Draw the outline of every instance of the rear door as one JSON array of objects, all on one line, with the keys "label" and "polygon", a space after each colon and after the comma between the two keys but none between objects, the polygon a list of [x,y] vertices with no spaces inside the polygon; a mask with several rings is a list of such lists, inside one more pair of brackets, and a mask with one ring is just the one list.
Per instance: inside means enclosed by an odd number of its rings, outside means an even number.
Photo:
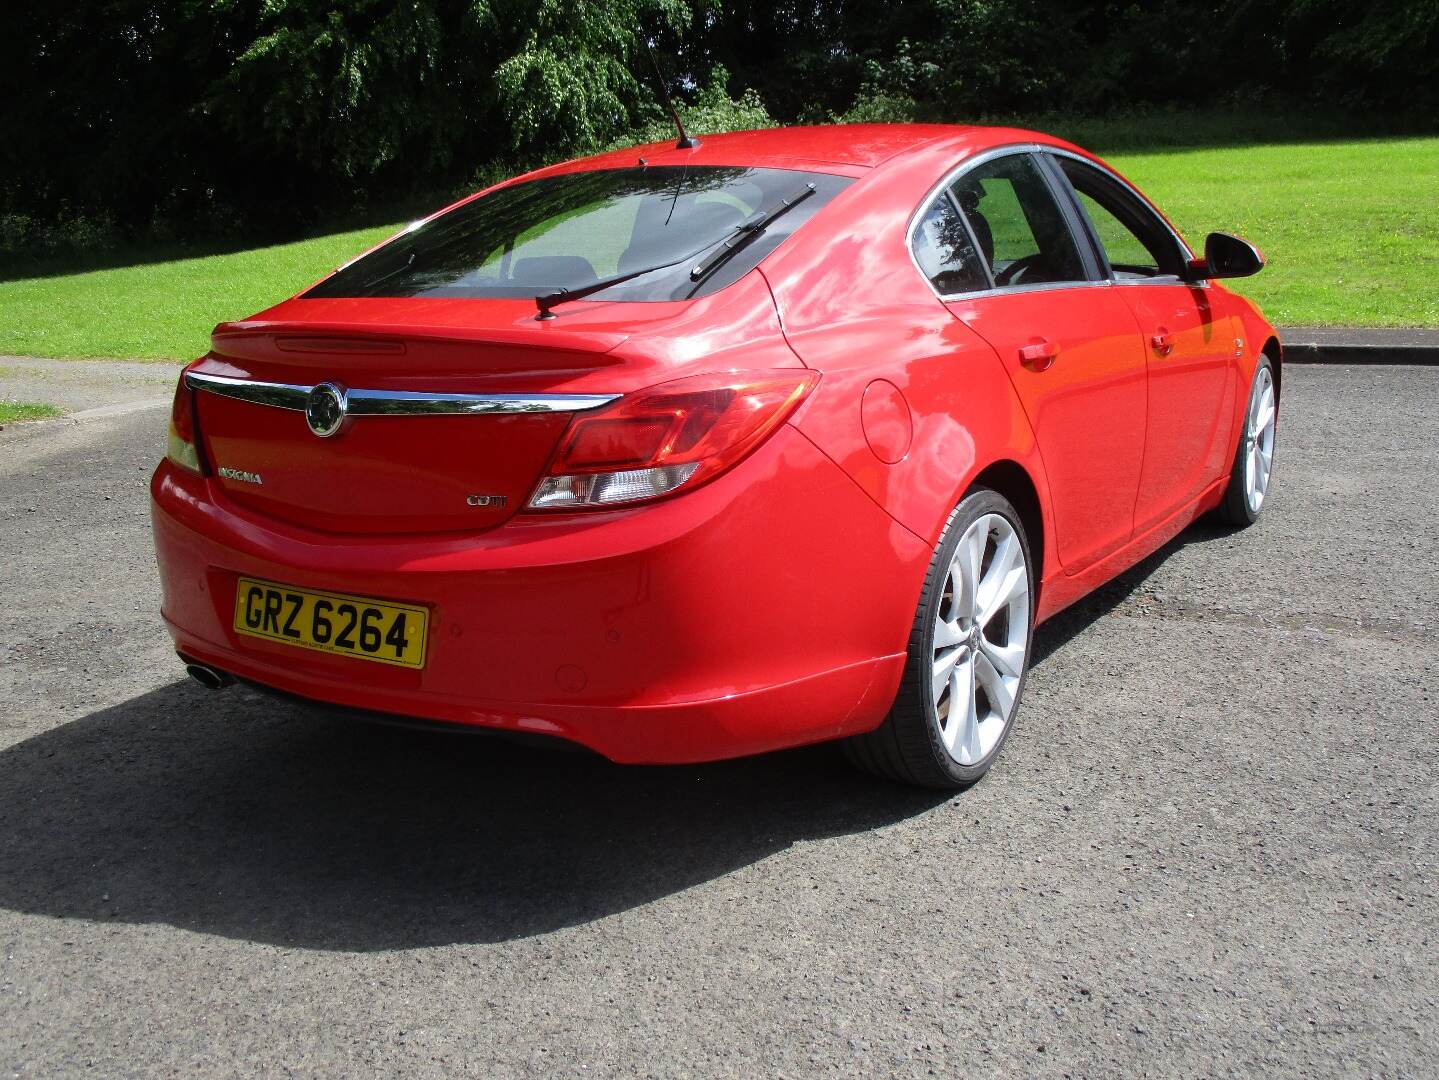
[{"label": "rear door", "polygon": [[963,219],[993,287],[943,296],[951,311],[998,351],[1030,421],[1048,474],[1058,557],[1066,572],[1075,573],[1123,545],[1130,538],[1143,454],[1146,417],[1145,360],[1130,310],[1116,291],[1103,285],[1091,252],[1076,236],[1077,218],[1038,158],[1020,150],[985,159],[960,174],[943,195]]},{"label": "rear door", "polygon": [[1207,285],[1186,282],[1182,277],[1189,254],[1171,228],[1122,180],[1097,166],[1067,156],[1053,155],[1050,159],[1071,190],[1116,292],[1131,310],[1139,328],[1148,366],[1148,423],[1144,459],[1135,508],[1135,530],[1144,531],[1194,499],[1226,470],[1235,364],[1235,337],[1230,318],[1214,314]]}]

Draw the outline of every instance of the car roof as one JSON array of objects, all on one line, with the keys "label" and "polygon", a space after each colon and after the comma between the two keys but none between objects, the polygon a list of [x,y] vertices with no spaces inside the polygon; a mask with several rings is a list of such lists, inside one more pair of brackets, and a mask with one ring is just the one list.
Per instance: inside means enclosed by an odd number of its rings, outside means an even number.
[{"label": "car roof", "polygon": [[995,146],[1021,142],[1039,142],[1068,147],[1061,140],[1028,130],[970,125],[918,124],[840,124],[762,129],[702,136],[694,149],[678,149],[672,140],[626,148],[558,164],[530,174],[525,178],[569,172],[632,166],[642,159],[646,165],[743,165],[756,167],[793,168],[858,176],[920,147],[944,141],[952,142],[956,151],[973,152]]}]

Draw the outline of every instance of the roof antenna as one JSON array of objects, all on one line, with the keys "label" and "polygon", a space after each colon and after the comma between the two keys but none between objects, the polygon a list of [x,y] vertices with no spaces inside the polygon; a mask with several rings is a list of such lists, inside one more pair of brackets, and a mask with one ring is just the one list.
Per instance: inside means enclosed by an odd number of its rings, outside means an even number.
[{"label": "roof antenna", "polygon": [[645,42],[657,79],[660,93],[667,107],[678,133],[678,138],[674,149],[690,149],[700,146],[700,140],[687,134],[670,93],[666,82],[657,60],[651,41],[645,37]]}]

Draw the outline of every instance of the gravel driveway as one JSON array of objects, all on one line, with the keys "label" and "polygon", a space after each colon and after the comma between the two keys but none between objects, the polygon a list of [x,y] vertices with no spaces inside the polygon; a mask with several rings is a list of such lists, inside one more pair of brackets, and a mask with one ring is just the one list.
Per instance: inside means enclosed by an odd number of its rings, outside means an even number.
[{"label": "gravel driveway", "polygon": [[113,414],[171,400],[181,365],[176,363],[99,360],[59,360],[28,357],[0,356],[0,400],[39,402],[55,405],[67,413],[78,413],[87,417],[96,409]]},{"label": "gravel driveway", "polygon": [[705,767],[629,768],[482,739],[360,727],[235,690],[211,695],[182,679],[159,623],[144,488],[163,439],[164,409],[0,431],[0,1070],[17,1075],[576,1075],[705,1076],[1433,1076],[1439,1069],[1439,907],[1435,890],[1439,555],[1439,368],[1288,369],[1274,499],[1259,527],[1235,534],[1203,526],[1043,630],[1018,727],[994,773],[960,798],[917,793],[852,774],[827,747]]}]

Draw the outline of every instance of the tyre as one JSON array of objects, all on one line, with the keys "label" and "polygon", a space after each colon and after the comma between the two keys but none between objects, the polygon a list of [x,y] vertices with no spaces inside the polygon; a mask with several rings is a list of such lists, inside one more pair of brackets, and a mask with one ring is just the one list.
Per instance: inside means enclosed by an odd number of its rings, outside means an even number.
[{"label": "tyre", "polygon": [[990,769],[1012,727],[1028,668],[1033,618],[1034,580],[1028,541],[1021,520],[1010,503],[993,490],[973,489],[954,509],[940,538],[924,584],[909,641],[903,679],[891,712],[877,730],[845,740],[845,753],[858,767],[888,778],[925,787],[955,790],[971,786]]},{"label": "tyre", "polygon": [[1247,526],[1257,520],[1266,498],[1272,476],[1277,416],[1277,398],[1271,361],[1264,355],[1256,369],[1228,485],[1216,514],[1221,520],[1236,526]]}]

